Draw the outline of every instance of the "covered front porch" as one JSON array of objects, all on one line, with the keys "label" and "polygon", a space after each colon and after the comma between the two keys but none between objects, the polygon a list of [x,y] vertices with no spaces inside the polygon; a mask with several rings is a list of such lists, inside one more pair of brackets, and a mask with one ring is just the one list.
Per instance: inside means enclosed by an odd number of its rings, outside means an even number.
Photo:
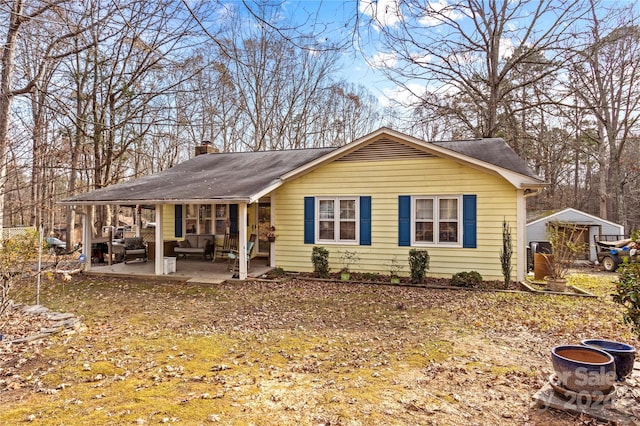
[{"label": "covered front porch", "polygon": [[[256,235],[255,254],[269,255],[269,265],[275,268],[278,243],[266,235],[277,227],[275,191],[293,176],[293,172],[315,162],[336,148],[227,153],[202,153],[189,160],[157,173],[95,190],[65,199],[60,203],[72,206],[74,213],[82,216],[83,232],[82,236],[83,254],[87,260],[92,259],[92,241],[100,230],[93,227],[102,226],[103,218],[96,217],[96,206],[127,206],[139,209],[144,207],[154,210],[153,246],[147,245],[148,265],[139,266],[139,270],[154,276],[164,276],[163,260],[165,256],[172,256],[170,249],[165,252],[165,242],[181,243],[190,235],[205,235],[207,240],[214,240],[216,245],[225,240],[227,235],[237,237],[238,277],[244,279],[257,274],[251,271],[255,266],[253,260],[248,264],[248,258],[253,256],[249,242]],[[114,273],[122,268],[123,273],[131,272],[129,265],[104,267],[87,262],[86,269]],[[216,269],[225,279],[231,276],[222,269],[218,270],[215,264],[199,265],[190,273],[194,274],[199,267],[212,274]],[[183,274],[180,258],[176,274]],[[136,237],[140,235],[140,221],[137,221]],[[208,248],[204,248],[203,256],[208,254]]]},{"label": "covered front porch", "polygon": [[[228,270],[227,261],[218,261],[214,262],[188,258],[186,259],[180,259],[176,261],[176,271],[168,274],[164,274],[160,276],[156,274],[155,265],[153,261],[143,262],[119,263],[115,263],[111,265],[93,265],[87,274],[93,274],[128,277],[157,278],[203,283],[209,283],[214,284],[234,279],[234,272]],[[251,260],[247,272],[246,279],[259,278],[268,272],[273,268],[268,265],[268,259],[259,257]]]}]

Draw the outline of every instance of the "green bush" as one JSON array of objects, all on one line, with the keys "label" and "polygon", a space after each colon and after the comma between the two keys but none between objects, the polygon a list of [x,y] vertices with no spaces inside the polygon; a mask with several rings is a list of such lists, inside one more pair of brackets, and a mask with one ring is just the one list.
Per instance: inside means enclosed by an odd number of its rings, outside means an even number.
[{"label": "green bush", "polygon": [[411,277],[411,283],[416,284],[421,283],[424,279],[426,272],[429,268],[429,262],[430,258],[428,252],[425,250],[411,249],[409,252],[409,262]]},{"label": "green bush", "polygon": [[460,272],[453,275],[451,279],[451,284],[455,286],[462,287],[473,288],[477,287],[482,283],[483,279],[480,273],[476,271],[470,271],[468,272]]},{"label": "green bush", "polygon": [[612,295],[615,302],[625,306],[625,311],[623,317],[625,324],[629,324],[636,335],[640,338],[640,263],[621,264],[618,269],[619,279],[616,285],[616,292]]},{"label": "green bush", "polygon": [[502,238],[503,246],[499,253],[501,265],[502,272],[504,279],[504,288],[508,288],[511,281],[512,266],[511,261],[512,256],[513,252],[511,230],[509,225],[505,219],[502,226]]},{"label": "green bush", "polygon": [[1,318],[12,302],[12,296],[31,283],[31,268],[36,265],[38,252],[38,233],[34,230],[26,230],[24,232],[9,238],[0,241],[0,316]]},{"label": "green bush", "polygon": [[284,277],[286,274],[283,268],[279,267],[276,267],[267,273],[267,278],[271,279],[275,279]]},{"label": "green bush", "polygon": [[315,277],[320,278],[329,278],[329,251],[323,247],[313,247],[311,260],[313,264]]}]

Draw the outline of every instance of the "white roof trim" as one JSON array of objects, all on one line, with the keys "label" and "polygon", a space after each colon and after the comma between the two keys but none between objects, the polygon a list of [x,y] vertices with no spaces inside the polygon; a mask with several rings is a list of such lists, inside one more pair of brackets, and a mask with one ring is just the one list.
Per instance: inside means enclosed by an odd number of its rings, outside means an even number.
[{"label": "white roof trim", "polygon": [[280,187],[284,183],[282,179],[281,179],[269,186],[263,189],[257,193],[252,195],[249,200],[247,204],[251,204],[258,201],[263,197]]},{"label": "white roof trim", "polygon": [[244,202],[249,204],[253,202],[254,197],[249,198],[243,197],[239,197],[237,198],[202,199],[175,199],[153,200],[120,200],[98,201],[94,200],[72,201],[59,201],[58,204],[67,205],[85,205],[89,206],[98,205],[129,205],[133,204],[146,205],[168,205],[191,204],[229,204],[242,203]]},{"label": "white roof trim", "polygon": [[572,208],[565,208],[565,209],[552,213],[541,218],[535,220],[531,222],[527,223],[527,226],[539,223],[540,222],[547,221],[551,218],[558,215],[570,212],[582,215],[587,217],[595,221],[602,222],[620,229],[622,234],[624,231],[624,226],[585,212]]}]

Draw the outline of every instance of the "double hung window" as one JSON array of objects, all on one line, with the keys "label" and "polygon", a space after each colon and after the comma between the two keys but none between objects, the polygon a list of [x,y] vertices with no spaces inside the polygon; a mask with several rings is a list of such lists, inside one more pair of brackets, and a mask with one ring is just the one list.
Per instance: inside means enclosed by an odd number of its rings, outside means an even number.
[{"label": "double hung window", "polygon": [[359,227],[359,197],[320,197],[316,199],[317,239],[317,242],[358,243]]},{"label": "double hung window", "polygon": [[413,239],[412,243],[416,245],[460,245],[461,241],[461,196],[414,196],[412,199],[412,233]]}]

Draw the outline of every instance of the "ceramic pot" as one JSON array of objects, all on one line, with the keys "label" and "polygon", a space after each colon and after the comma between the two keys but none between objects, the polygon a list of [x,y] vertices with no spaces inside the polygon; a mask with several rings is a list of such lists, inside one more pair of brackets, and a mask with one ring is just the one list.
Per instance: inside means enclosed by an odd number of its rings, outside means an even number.
[{"label": "ceramic pot", "polygon": [[601,392],[605,393],[611,390],[616,378],[614,358],[606,352],[589,346],[573,345],[563,345],[552,348],[551,354],[553,367],[561,383],[568,389],[577,392]]},{"label": "ceramic pot", "polygon": [[547,288],[551,291],[558,292],[564,292],[566,289],[567,280],[566,279],[546,277],[545,279]]},{"label": "ceramic pot", "polygon": [[636,350],[634,347],[624,343],[607,340],[597,339],[588,339],[581,342],[583,346],[593,347],[606,352],[613,356],[615,363],[615,367],[617,380],[622,381],[632,373],[636,356]]}]

